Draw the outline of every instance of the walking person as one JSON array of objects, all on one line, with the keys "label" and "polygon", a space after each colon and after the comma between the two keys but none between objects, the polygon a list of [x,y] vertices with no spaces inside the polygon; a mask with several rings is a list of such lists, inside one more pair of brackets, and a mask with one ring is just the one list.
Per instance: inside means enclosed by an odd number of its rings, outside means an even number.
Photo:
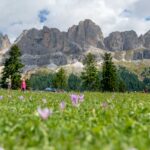
[{"label": "walking person", "polygon": [[12,84],[11,83],[11,79],[9,78],[7,83],[8,85],[8,90],[11,90]]},{"label": "walking person", "polygon": [[26,90],[26,84],[25,79],[23,79],[21,85],[21,90],[24,91]]}]

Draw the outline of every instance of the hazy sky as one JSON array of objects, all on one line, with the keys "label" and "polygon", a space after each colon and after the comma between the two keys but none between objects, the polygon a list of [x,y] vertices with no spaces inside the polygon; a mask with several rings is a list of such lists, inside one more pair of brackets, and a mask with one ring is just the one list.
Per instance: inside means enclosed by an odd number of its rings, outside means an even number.
[{"label": "hazy sky", "polygon": [[135,30],[139,34],[144,33],[150,29],[150,10],[149,8],[150,4],[150,0],[0,0],[0,31],[4,34],[8,34],[12,42],[23,30],[28,29],[35,27],[40,29],[45,25],[49,27],[54,27],[58,28],[62,31],[67,31],[68,28],[74,24],[78,24],[79,21],[86,19],[91,19],[100,26],[105,36],[107,36],[110,32],[118,30],[120,31],[129,30]]}]

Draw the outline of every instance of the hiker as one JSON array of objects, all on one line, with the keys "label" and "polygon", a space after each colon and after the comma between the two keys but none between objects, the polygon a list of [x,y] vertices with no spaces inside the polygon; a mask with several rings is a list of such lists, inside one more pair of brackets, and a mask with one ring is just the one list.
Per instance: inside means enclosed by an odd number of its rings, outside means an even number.
[{"label": "hiker", "polygon": [[8,85],[8,89],[11,89],[11,79],[9,79]]},{"label": "hiker", "polygon": [[10,90],[12,86],[11,82],[11,78],[9,77],[7,80],[7,88]]},{"label": "hiker", "polygon": [[25,79],[23,79],[21,85],[21,90],[24,91],[26,90],[26,84]]}]

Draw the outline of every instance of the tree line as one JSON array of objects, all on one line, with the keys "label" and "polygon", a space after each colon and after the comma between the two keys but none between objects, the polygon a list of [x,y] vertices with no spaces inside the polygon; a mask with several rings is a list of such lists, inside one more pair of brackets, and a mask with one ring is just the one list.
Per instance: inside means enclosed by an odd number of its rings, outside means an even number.
[{"label": "tree line", "polygon": [[35,90],[43,90],[47,87],[50,87],[58,89],[63,89],[69,91],[107,91],[111,92],[114,91],[118,92],[133,91],[144,91],[142,90],[146,88],[145,83],[139,80],[137,75],[129,71],[124,67],[118,66],[120,67],[116,67],[112,61],[112,59],[111,54],[106,53],[104,56],[104,60],[102,70],[98,70],[96,66],[96,63],[93,55],[89,53],[85,58],[84,63],[85,66],[83,72],[81,72],[81,75],[77,75],[72,73],[68,76],[67,76],[65,71],[62,67],[57,73],[51,73],[47,74],[41,73],[32,74],[30,80],[31,87]]}]

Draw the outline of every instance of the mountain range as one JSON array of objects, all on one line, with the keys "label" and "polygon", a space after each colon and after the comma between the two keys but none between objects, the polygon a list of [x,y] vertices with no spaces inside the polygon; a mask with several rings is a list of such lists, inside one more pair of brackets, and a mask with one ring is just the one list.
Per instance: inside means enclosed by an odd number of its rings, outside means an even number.
[{"label": "mountain range", "polygon": [[[23,31],[22,33],[16,40],[13,44],[17,44],[21,51],[21,57],[22,61],[25,65],[25,71],[30,70],[41,67],[48,67],[50,68],[64,65],[71,64],[78,62],[82,62],[86,54],[90,52],[94,54],[97,62],[102,62],[102,58],[105,52],[111,53],[113,57],[113,60],[118,62],[121,61],[128,62],[137,61],[150,60],[150,30],[146,33],[142,35],[138,36],[136,32],[132,30],[130,31],[120,32],[118,31],[110,33],[108,37],[104,37],[101,28],[92,21],[88,19],[81,21],[78,25],[74,25],[69,28],[67,32],[62,32],[58,29],[54,28],[49,28],[45,26],[40,30],[33,28],[32,29]],[[7,35],[4,36],[0,33],[0,65],[2,66],[4,59],[8,56],[8,52],[11,46],[11,44]]]}]

